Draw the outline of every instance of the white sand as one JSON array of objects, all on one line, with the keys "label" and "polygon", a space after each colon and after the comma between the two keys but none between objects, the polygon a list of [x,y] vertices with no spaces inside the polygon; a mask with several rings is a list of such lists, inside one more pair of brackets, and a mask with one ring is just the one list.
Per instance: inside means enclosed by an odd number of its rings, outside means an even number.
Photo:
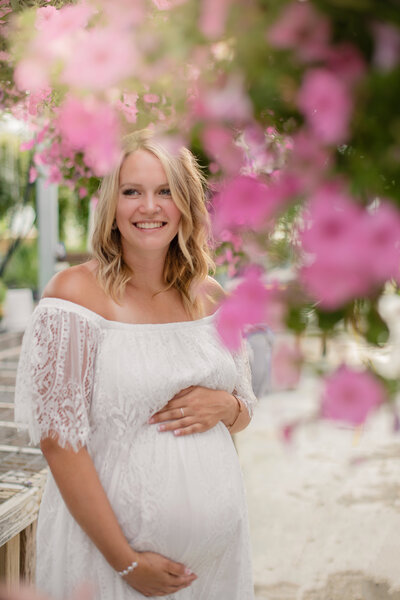
[{"label": "white sand", "polygon": [[361,432],[327,422],[320,421],[304,427],[295,434],[293,446],[285,446],[278,437],[278,426],[300,415],[306,415],[315,408],[318,388],[314,380],[304,377],[298,391],[269,394],[260,401],[252,422],[247,429],[236,436],[236,443],[243,469],[247,491],[254,560],[254,572],[258,600],[400,600],[400,434],[392,433],[392,417],[387,409],[382,409]]}]

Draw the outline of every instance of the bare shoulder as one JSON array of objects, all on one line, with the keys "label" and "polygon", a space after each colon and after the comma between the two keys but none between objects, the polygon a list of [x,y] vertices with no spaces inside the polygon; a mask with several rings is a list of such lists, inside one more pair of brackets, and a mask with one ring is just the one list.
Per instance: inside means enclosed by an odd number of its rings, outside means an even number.
[{"label": "bare shoulder", "polygon": [[99,295],[99,287],[95,280],[92,260],[85,264],[70,267],[59,272],[53,276],[44,289],[42,296],[43,298],[48,297],[63,299],[86,307],[92,310],[92,299]]},{"label": "bare shoulder", "polygon": [[226,291],[217,280],[208,275],[201,288],[200,295],[204,304],[205,311],[207,316],[214,313],[218,306],[228,295]]}]

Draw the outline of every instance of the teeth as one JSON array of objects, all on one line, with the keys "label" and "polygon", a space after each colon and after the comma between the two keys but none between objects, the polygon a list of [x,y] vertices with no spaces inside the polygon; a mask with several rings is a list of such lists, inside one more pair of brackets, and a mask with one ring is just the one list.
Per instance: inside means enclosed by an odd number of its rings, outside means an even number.
[{"label": "teeth", "polygon": [[158,228],[164,225],[163,224],[162,222],[152,222],[150,223],[135,223],[136,227],[141,228],[147,229]]}]

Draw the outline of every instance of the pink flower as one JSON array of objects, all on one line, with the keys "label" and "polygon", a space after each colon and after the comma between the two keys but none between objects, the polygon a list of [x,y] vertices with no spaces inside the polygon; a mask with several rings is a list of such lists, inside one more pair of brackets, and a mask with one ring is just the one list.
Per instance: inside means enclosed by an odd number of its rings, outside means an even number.
[{"label": "pink flower", "polygon": [[195,117],[205,119],[225,122],[230,120],[235,122],[240,121],[247,121],[252,118],[253,110],[252,104],[245,90],[243,79],[239,76],[235,75],[230,77],[218,86],[216,84],[213,88],[205,89],[201,89],[192,100],[193,111]]},{"label": "pink flower", "polygon": [[323,260],[315,260],[312,264],[302,267],[300,271],[299,278],[306,291],[317,301],[321,307],[327,310],[334,310],[356,297],[360,297],[368,293],[369,289],[368,267],[365,263],[361,264],[357,256],[349,255],[348,261],[336,259],[334,255]]},{"label": "pink flower", "polygon": [[279,345],[275,346],[272,353],[271,372],[274,389],[292,389],[296,388],[299,382],[301,373],[301,368],[303,360],[302,354],[299,348],[292,344],[285,342],[280,342]]},{"label": "pink flower", "polygon": [[373,62],[377,68],[383,71],[389,71],[395,68],[400,62],[400,28],[394,24],[384,23],[376,21],[370,26],[374,37],[375,48],[374,49]]},{"label": "pink flower", "polygon": [[29,114],[33,116],[37,116],[38,112],[38,108],[41,104],[50,99],[52,89],[48,87],[41,90],[35,93],[30,93],[28,99],[28,110]]},{"label": "pink flower", "polygon": [[62,76],[62,81],[67,84],[79,88],[93,90],[102,90],[118,83],[133,73],[137,60],[135,51],[129,33],[109,28],[97,28],[85,32],[81,39],[77,41],[74,50],[65,67]]},{"label": "pink flower", "polygon": [[370,284],[370,275],[368,265],[367,249],[363,224],[364,214],[363,210],[350,199],[337,183],[329,183],[318,188],[309,202],[308,216],[305,217],[305,226],[300,235],[300,240],[305,251],[311,255],[311,260],[300,270],[300,279],[306,290],[313,297],[325,308],[330,309],[336,308],[348,300],[368,292]]},{"label": "pink flower", "polygon": [[271,173],[277,161],[276,154],[267,147],[275,142],[274,138],[275,132],[268,131],[266,133],[258,124],[254,123],[245,128],[241,137],[243,147],[245,151],[247,167],[245,171],[248,174],[267,173]]},{"label": "pink flower", "polygon": [[188,0],[152,0],[153,4],[160,10],[170,10],[175,7],[185,3]]},{"label": "pink flower", "polygon": [[49,166],[49,170],[47,178],[46,183],[58,183],[62,182],[63,179],[62,174],[58,166],[53,164]]},{"label": "pink flower", "polygon": [[40,34],[41,41],[46,43],[60,38],[70,34],[84,29],[88,23],[91,16],[97,11],[85,1],[81,1],[74,5],[68,5],[58,9],[52,6],[48,6],[36,9],[36,21],[35,25]]},{"label": "pink flower", "polygon": [[353,104],[348,88],[336,75],[326,69],[318,68],[306,72],[297,100],[299,108],[305,116],[315,136],[324,143],[331,144],[340,144],[347,140]]},{"label": "pink flower", "polygon": [[71,149],[84,152],[86,164],[93,169],[96,175],[102,175],[108,172],[116,163],[120,155],[119,138],[119,127],[118,120],[112,108],[106,104],[87,97],[83,102],[69,95],[60,108],[57,124],[59,128],[63,146],[63,152]]},{"label": "pink flower", "polygon": [[370,214],[366,213],[363,221],[366,249],[368,256],[367,261],[372,282],[379,284],[394,277],[399,283],[400,279],[400,213],[390,201],[385,201],[380,204],[378,208]]},{"label": "pink flower", "polygon": [[321,183],[321,179],[325,176],[325,172],[329,170],[332,164],[332,153],[330,149],[325,147],[316,139],[312,133],[301,128],[293,137],[293,151],[289,154],[288,161],[288,169],[295,174],[299,181],[300,187],[306,192],[311,192]]},{"label": "pink flower", "polygon": [[29,174],[29,183],[33,183],[37,178],[38,176],[38,172],[36,168],[34,167],[30,167]]},{"label": "pink flower", "polygon": [[35,138],[31,138],[31,139],[25,142],[21,143],[20,147],[20,151],[25,151],[30,150],[34,147],[36,142]]},{"label": "pink flower", "polygon": [[267,224],[271,225],[274,218],[286,205],[288,201],[297,193],[297,181],[289,175],[267,185],[254,176],[241,175],[225,182],[213,202],[214,209],[213,226],[215,235],[219,237],[221,231],[225,229],[231,229],[239,231],[248,229],[258,231],[263,230]]},{"label": "pink flower", "polygon": [[322,396],[321,411],[322,417],[348,423],[355,426],[360,425],[364,423],[369,414],[381,404],[385,401],[385,394],[384,389],[380,382],[370,373],[366,371],[357,371],[349,368],[343,363],[333,374],[325,378],[325,386]]},{"label": "pink flower", "polygon": [[292,49],[296,51],[296,56],[301,60],[306,62],[308,61],[319,60],[324,57],[330,39],[331,33],[330,23],[329,19],[317,12],[309,2],[293,2],[284,8],[278,20],[267,32],[267,39],[271,46],[282,49]]},{"label": "pink flower", "polygon": [[260,270],[254,267],[247,269],[242,282],[238,284],[232,293],[223,303],[216,319],[216,328],[222,340],[227,347],[235,351],[239,348],[241,338],[245,330],[246,325],[260,324],[265,322],[267,315],[267,304],[271,293],[266,288],[260,277]]},{"label": "pink flower", "polygon": [[128,28],[132,26],[134,27],[142,24],[146,17],[146,12],[147,8],[144,0],[135,0],[134,2],[131,0],[118,0],[111,2],[108,0],[100,0],[101,8],[101,12],[105,14],[108,22],[113,27],[118,28]]},{"label": "pink flower", "polygon": [[235,252],[239,252],[241,250],[243,242],[241,236],[227,229],[223,230],[222,230],[219,237],[220,237],[221,242],[230,242],[232,245]]},{"label": "pink flower", "polygon": [[143,97],[144,102],[151,104],[154,103],[158,103],[160,99],[158,95],[149,93],[148,94],[144,94]]},{"label": "pink flower", "polygon": [[309,203],[309,210],[305,226],[300,235],[300,240],[305,251],[311,255],[309,262],[300,270],[300,279],[307,292],[320,303],[322,307],[329,310],[337,308],[349,300],[369,293],[371,287],[379,285],[392,278],[400,281],[400,214],[390,202],[383,202],[371,214],[356,204],[335,184],[326,184],[317,190]]},{"label": "pink flower", "polygon": [[366,64],[363,56],[360,51],[354,44],[343,42],[332,47],[327,51],[326,62],[327,67],[342,81],[350,85],[357,83],[366,73]]},{"label": "pink flower", "polygon": [[362,219],[363,211],[342,188],[337,182],[328,182],[318,188],[308,202],[308,210],[305,216],[305,225],[301,233],[302,246],[307,252],[316,254],[323,259],[332,255],[338,256],[347,259],[357,243],[355,233]]},{"label": "pink flower", "polygon": [[45,89],[49,89],[49,74],[48,76],[49,66],[48,61],[44,61],[40,57],[32,56],[26,56],[16,66],[14,73],[14,79],[16,86],[19,90],[28,90],[33,93],[40,93]]},{"label": "pink flower", "polygon": [[215,213],[213,223],[216,234],[223,229],[230,228],[239,230],[242,229],[251,229],[255,228],[257,231],[263,228],[267,217],[271,215],[275,210],[275,200],[269,195],[267,186],[255,177],[243,176],[238,176],[225,184],[220,192],[214,200]]},{"label": "pink flower", "polygon": [[215,39],[223,35],[230,5],[232,4],[233,0],[202,0],[201,5],[201,10],[199,24],[200,31],[209,39]]},{"label": "pink flower", "polygon": [[280,431],[281,437],[283,442],[288,445],[292,443],[293,441],[293,436],[297,425],[296,423],[294,424],[287,424],[282,427]]},{"label": "pink flower", "polygon": [[138,99],[138,94],[134,93],[124,93],[122,101],[118,100],[115,104],[116,108],[120,110],[124,115],[128,122],[135,123],[137,119],[138,110],[136,106],[136,103]]},{"label": "pink flower", "polygon": [[218,162],[225,172],[231,174],[235,174],[239,171],[244,159],[243,152],[234,142],[231,131],[227,128],[219,125],[211,125],[204,128],[202,136],[204,147],[208,155]]}]

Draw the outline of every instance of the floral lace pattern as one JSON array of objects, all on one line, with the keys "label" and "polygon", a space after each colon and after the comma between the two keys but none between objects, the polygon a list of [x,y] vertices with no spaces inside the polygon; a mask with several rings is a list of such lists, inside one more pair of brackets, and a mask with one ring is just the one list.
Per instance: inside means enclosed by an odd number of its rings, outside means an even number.
[{"label": "floral lace pattern", "polygon": [[94,368],[99,331],[97,326],[80,315],[70,312],[39,309],[34,314],[24,336],[17,375],[16,386],[15,419],[17,424],[28,425],[32,442],[36,444],[43,438],[57,435],[59,444],[64,447],[69,444],[76,450],[81,446],[87,444],[90,434],[89,411],[94,378]]},{"label": "floral lace pattern", "polygon": [[[57,436],[59,443],[77,449],[82,445],[86,446],[125,536],[136,551],[153,550],[189,566],[199,577],[191,586],[165,598],[180,600],[254,600],[246,502],[239,462],[230,434],[222,422],[206,432],[179,437],[148,424],[148,418],[162,407],[179,391],[193,384],[237,394],[252,416],[256,399],[252,391],[249,360],[245,339],[238,353],[232,353],[222,345],[213,322],[213,315],[194,321],[158,324],[132,324],[109,321],[91,311],[68,301],[47,298],[41,300],[25,333],[18,371],[16,394],[16,417],[18,424],[28,426],[33,443],[49,435]],[[83,579],[90,577],[97,587],[96,600],[139,600],[142,596],[118,577],[68,511],[51,474],[49,475],[40,510],[37,537],[37,585],[41,591],[61,600]]]}]

